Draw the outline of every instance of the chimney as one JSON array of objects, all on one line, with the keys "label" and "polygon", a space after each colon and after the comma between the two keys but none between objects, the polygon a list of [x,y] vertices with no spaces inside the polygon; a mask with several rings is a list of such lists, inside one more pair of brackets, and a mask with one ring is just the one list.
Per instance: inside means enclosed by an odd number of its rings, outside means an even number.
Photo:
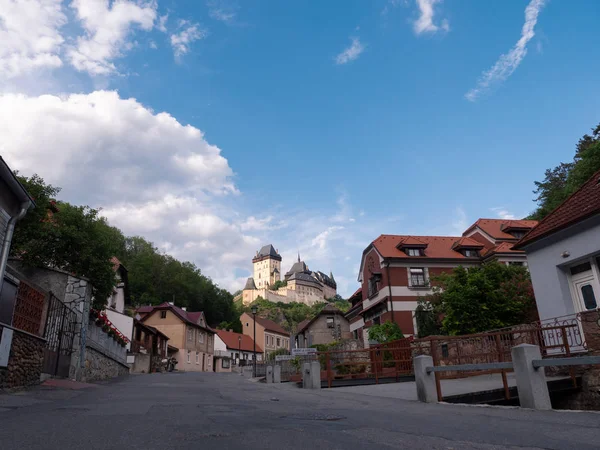
[{"label": "chimney", "polygon": [[184,311],[187,311],[187,307],[182,307],[180,308]]}]

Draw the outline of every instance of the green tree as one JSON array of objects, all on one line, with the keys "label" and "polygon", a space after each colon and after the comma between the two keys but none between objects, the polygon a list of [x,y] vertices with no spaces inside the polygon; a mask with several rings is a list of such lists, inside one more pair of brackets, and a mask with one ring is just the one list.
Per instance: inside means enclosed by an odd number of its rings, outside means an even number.
[{"label": "green tree", "polygon": [[421,338],[433,335],[439,335],[444,334],[443,327],[441,321],[441,314],[437,306],[440,304],[439,298],[431,301],[419,300],[415,312],[415,316],[418,332],[418,337]]},{"label": "green tree", "polygon": [[124,237],[118,229],[109,226],[105,219],[99,215],[99,211],[86,206],[75,206],[65,202],[54,202],[52,196],[59,192],[58,188],[46,184],[41,177],[35,175],[30,178],[18,177],[22,184],[35,197],[37,208],[30,217],[16,225],[15,236],[11,250],[12,254],[20,257],[24,264],[36,267],[56,267],[89,279],[93,287],[94,307],[102,307],[112,292],[116,281],[111,259],[114,255],[123,254]]},{"label": "green tree", "polygon": [[278,280],[271,286],[269,286],[269,289],[274,290],[278,290],[279,288],[287,286],[287,281],[283,280]]},{"label": "green tree", "polygon": [[559,205],[570,195],[574,192],[593,175],[596,171],[600,170],[600,124],[592,130],[592,135],[585,134],[579,141],[576,147],[576,152],[572,162],[562,163],[552,169],[546,169],[544,181],[534,181],[536,188],[533,192],[538,195],[535,199],[539,207],[528,217],[532,219],[541,220]]},{"label": "green tree", "polygon": [[378,342],[382,344],[405,338],[399,326],[394,322],[384,322],[386,323],[371,326],[368,331],[369,340],[373,340]]},{"label": "green tree", "polygon": [[508,266],[497,263],[491,263],[478,267],[468,268],[458,267],[451,273],[433,277],[436,284],[435,293],[426,299],[432,303],[432,310],[437,317],[442,317],[441,323],[446,334],[458,335],[482,332],[528,322],[536,317],[536,306],[529,274],[526,269],[520,266]]}]

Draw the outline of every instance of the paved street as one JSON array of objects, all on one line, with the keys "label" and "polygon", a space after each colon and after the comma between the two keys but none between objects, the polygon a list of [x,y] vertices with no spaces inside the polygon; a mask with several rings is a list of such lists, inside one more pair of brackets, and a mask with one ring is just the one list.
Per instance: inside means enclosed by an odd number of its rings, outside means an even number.
[{"label": "paved street", "polygon": [[136,375],[120,381],[77,390],[43,388],[12,395],[0,395],[0,446],[1,450],[50,449],[218,449],[347,449],[372,448],[429,449],[596,449],[600,446],[600,414],[571,412],[538,412],[514,409],[444,405],[426,405],[411,401],[381,397],[357,395],[347,390],[302,391],[288,384],[267,385],[250,381],[233,374],[213,374],[174,373],[170,374]]}]

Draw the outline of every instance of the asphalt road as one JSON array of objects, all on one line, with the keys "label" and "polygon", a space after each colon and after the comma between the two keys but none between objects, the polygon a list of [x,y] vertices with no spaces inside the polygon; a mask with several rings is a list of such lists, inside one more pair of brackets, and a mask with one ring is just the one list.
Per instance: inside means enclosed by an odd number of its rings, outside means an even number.
[{"label": "asphalt road", "polygon": [[288,384],[267,385],[250,381],[234,374],[192,373],[173,373],[131,376],[123,380],[78,391],[38,389],[14,395],[0,395],[0,450],[51,449],[278,449],[293,450],[389,448],[406,449],[600,449],[600,414],[573,412],[539,412],[509,408],[497,408],[448,405],[427,405],[411,401],[360,395],[335,390],[303,391]]}]

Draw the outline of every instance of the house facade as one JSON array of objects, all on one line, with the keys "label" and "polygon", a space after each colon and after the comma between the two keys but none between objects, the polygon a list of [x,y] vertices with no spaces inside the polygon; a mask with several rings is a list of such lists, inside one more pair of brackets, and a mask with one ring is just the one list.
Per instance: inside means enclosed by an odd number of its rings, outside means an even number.
[{"label": "house facade", "polygon": [[128,274],[127,270],[117,258],[113,257],[111,261],[115,272],[116,285],[111,296],[107,301],[105,311],[106,315],[115,327],[125,336],[129,339],[126,349],[131,351],[131,341],[133,340],[134,324],[134,319],[125,313],[126,306],[130,305],[130,299],[128,285]]},{"label": "house facade", "polygon": [[350,331],[350,325],[343,312],[331,304],[328,304],[316,315],[311,319],[305,320],[299,324],[296,336],[296,348],[302,348],[311,347],[312,345],[329,344],[352,338],[352,334]]},{"label": "house facade", "polygon": [[256,360],[261,362],[263,354],[263,349],[258,345],[256,345],[251,337],[242,333],[236,333],[231,330],[218,330],[215,339],[215,360],[221,364],[215,364],[215,371],[220,372],[224,372],[231,371],[232,366],[243,366],[252,364],[254,354],[256,354]]},{"label": "house facade", "polygon": [[[256,343],[262,347],[264,357],[276,350],[283,349],[290,350],[290,334],[284,328],[272,321],[256,316]],[[240,318],[243,329],[243,334],[253,338],[254,334],[254,320],[251,314],[245,313]]]},{"label": "house facade", "polygon": [[169,337],[157,329],[143,323],[135,319],[133,327],[133,335],[134,339],[131,343],[131,352],[134,357],[130,365],[132,373],[151,373],[163,367],[162,360],[167,358]]},{"label": "house facade", "polygon": [[172,302],[165,302],[157,306],[138,308],[139,320],[144,324],[155,328],[169,338],[169,355],[174,357],[178,360],[177,369],[181,371],[202,372],[213,372],[214,344],[215,331],[208,327],[202,312],[189,312],[184,308],[177,307]]},{"label": "house facade", "polygon": [[528,233],[522,239],[515,247],[526,252],[539,315],[542,321],[554,318],[598,309],[600,302],[600,170]]},{"label": "house facade", "polygon": [[361,286],[360,292],[361,300],[354,294],[353,306],[346,316],[351,322],[351,330],[355,336],[361,334],[366,346],[368,342],[368,330],[372,325],[392,321],[398,324],[405,335],[412,336],[418,333],[416,321],[414,313],[420,300],[433,293],[432,277],[451,271],[458,266],[473,267],[494,260],[504,264],[527,265],[527,258],[524,251],[511,249],[524,233],[533,228],[537,222],[533,221],[491,219],[479,219],[460,236],[428,236],[382,235],[377,238],[363,251],[358,279]]}]

